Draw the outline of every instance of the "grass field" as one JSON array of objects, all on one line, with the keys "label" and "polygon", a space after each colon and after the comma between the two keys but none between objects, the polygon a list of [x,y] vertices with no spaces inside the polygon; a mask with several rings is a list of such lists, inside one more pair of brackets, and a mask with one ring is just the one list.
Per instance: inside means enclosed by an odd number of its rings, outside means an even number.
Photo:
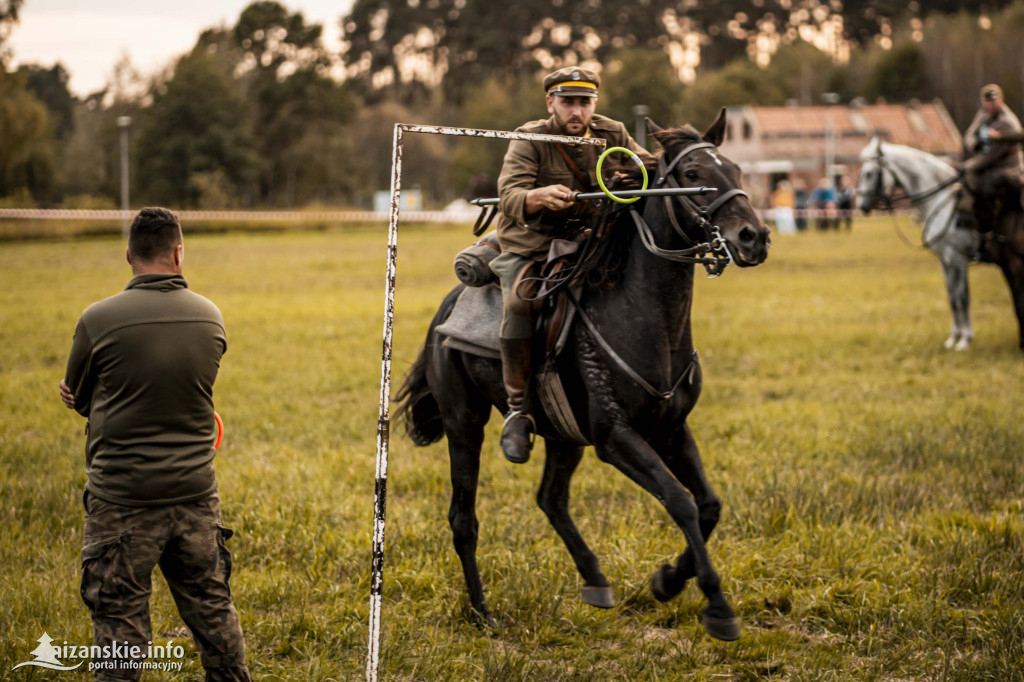
[{"label": "grass field", "polygon": [[[744,625],[743,637],[731,645],[709,639],[698,623],[704,601],[694,585],[668,605],[655,602],[646,584],[651,572],[684,548],[682,535],[655,501],[589,452],[574,480],[572,510],[619,596],[620,606],[603,612],[581,604],[579,578],[565,549],[534,502],[543,457],[518,467],[505,462],[497,447],[497,420],[492,420],[481,475],[481,569],[501,632],[484,631],[472,622],[447,524],[447,456],[443,443],[420,450],[395,434],[390,460],[381,678],[392,680],[1024,680],[1024,420],[1021,415],[1024,368],[1007,289],[997,269],[983,265],[970,270],[976,342],[966,354],[942,349],[950,322],[939,266],[931,254],[902,245],[888,220],[857,222],[852,234],[777,236],[767,263],[697,284],[694,333],[704,366],[705,392],[690,421],[725,510],[709,550]],[[372,510],[386,235],[383,227],[351,231],[187,236],[186,271],[191,287],[219,303],[228,325],[229,347],[214,396],[227,433],[216,461],[226,525],[235,528],[233,589],[248,641],[250,667],[261,680],[359,680],[365,675]],[[85,674],[18,669],[45,630],[58,643],[89,644],[89,616],[78,595],[84,420],[62,407],[57,392],[76,319],[86,305],[121,289],[130,277],[119,240],[90,240],[0,244],[0,680],[85,679]],[[436,305],[455,281],[451,258],[472,239],[467,226],[416,227],[400,233],[394,367],[396,385],[415,358]],[[152,602],[155,643],[187,641],[185,672],[150,675],[159,680],[200,679],[202,667],[160,579]]]}]

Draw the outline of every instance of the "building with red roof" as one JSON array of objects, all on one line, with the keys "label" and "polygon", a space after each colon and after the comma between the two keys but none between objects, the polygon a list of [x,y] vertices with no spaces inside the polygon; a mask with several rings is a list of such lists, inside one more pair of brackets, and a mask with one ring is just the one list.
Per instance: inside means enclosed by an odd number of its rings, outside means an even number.
[{"label": "building with red roof", "polygon": [[846,174],[855,185],[859,171],[859,153],[877,135],[885,141],[924,150],[952,161],[961,155],[961,135],[943,103],[937,100],[927,103],[889,104],[885,103],[811,106],[729,106],[727,137],[721,148],[722,152],[740,165],[744,172],[744,185],[757,206],[764,206],[767,198],[778,181],[785,178],[802,180],[807,187],[814,187],[826,173],[826,161],[831,157],[833,179]]}]

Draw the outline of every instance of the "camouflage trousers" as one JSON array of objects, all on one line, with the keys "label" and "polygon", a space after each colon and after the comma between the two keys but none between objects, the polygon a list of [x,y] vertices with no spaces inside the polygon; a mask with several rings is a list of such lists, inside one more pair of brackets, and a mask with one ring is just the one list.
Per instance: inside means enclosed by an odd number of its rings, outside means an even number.
[{"label": "camouflage trousers", "polygon": [[[152,571],[159,566],[177,606],[179,614],[192,633],[209,681],[251,681],[245,662],[245,646],[238,615],[232,603],[229,581],[232,566],[231,556],[224,542],[234,533],[221,525],[218,495],[185,504],[151,507],[130,507],[107,502],[86,491],[83,499],[86,509],[82,566],[81,596],[92,614],[95,646],[124,650],[136,645],[145,653],[152,638],[149,605]],[[108,659],[96,672],[96,680],[137,680],[143,672],[123,659]]]}]

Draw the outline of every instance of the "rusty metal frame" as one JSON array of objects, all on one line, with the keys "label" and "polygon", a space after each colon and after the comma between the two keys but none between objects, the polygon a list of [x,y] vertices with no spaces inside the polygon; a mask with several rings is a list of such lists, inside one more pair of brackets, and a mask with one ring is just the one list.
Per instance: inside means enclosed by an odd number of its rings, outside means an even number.
[{"label": "rusty metal frame", "polygon": [[381,601],[383,577],[387,471],[390,439],[390,401],[391,365],[399,209],[404,133],[417,133],[513,140],[522,140],[605,146],[606,140],[597,137],[587,138],[559,135],[441,126],[396,123],[394,128],[392,162],[390,213],[388,237],[383,343],[377,436],[373,539],[367,677],[368,682],[376,682],[378,678],[380,635]]}]

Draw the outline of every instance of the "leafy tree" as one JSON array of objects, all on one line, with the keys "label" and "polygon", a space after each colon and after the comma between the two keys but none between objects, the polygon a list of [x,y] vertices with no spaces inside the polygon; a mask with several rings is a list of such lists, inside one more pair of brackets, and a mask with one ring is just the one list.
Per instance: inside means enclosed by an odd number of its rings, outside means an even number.
[{"label": "leafy tree", "polygon": [[195,51],[177,61],[173,77],[161,88],[155,88],[152,105],[144,112],[141,135],[137,147],[139,178],[143,193],[153,201],[174,205],[194,206],[210,204],[206,193],[239,197],[246,203],[252,202],[260,161],[253,138],[249,110],[223,62],[203,51]]},{"label": "leafy tree", "polygon": [[913,42],[905,42],[883,53],[876,62],[866,85],[865,93],[870,100],[880,97],[893,102],[905,102],[911,99],[925,97],[930,90],[921,47]]},{"label": "leafy tree", "polygon": [[74,123],[73,109],[74,105],[74,99],[68,88],[69,74],[61,63],[57,63],[49,69],[36,65],[24,65],[19,68],[19,73],[24,74],[26,88],[48,107],[54,121],[57,140],[65,140],[72,130]]},{"label": "leafy tree", "polygon": [[[391,153],[395,123],[431,123],[439,120],[436,111],[412,111],[395,102],[384,102],[359,111],[351,127],[359,133],[353,139],[353,153],[347,169],[349,173],[360,178],[362,183],[363,206],[370,203],[370,193],[390,189],[392,167]],[[450,141],[439,135],[425,134],[407,134],[403,141],[402,185],[406,189],[418,187],[430,198],[437,200],[449,199],[454,192],[448,178]]]},{"label": "leafy tree", "polygon": [[804,31],[839,32],[839,37],[864,45],[910,18],[967,10],[995,9],[1007,5],[1010,0],[980,2],[871,0],[727,0],[700,3],[689,0],[530,0],[496,3],[489,0],[356,0],[342,24],[348,46],[343,56],[348,72],[369,99],[392,95],[404,103],[414,103],[420,92],[442,82],[447,99],[460,104],[473,87],[490,77],[503,78],[534,75],[538,71],[576,63],[604,63],[619,49],[663,50],[672,45],[680,49],[687,35],[699,37],[702,67],[714,70],[748,54],[759,36],[772,35],[793,43]]},{"label": "leafy tree", "polygon": [[19,10],[23,3],[23,0],[0,0],[0,67],[4,66],[6,62],[6,54],[2,47],[11,30],[12,25],[18,21],[19,17]]},{"label": "leafy tree", "polygon": [[739,59],[718,70],[699,79],[687,91],[679,123],[689,122],[700,130],[705,129],[716,117],[721,107],[756,103],[762,105],[783,105],[790,94],[786,83],[767,77],[766,71],[747,59]]},{"label": "leafy tree", "polygon": [[301,13],[291,13],[277,2],[261,0],[246,7],[229,33],[207,32],[200,39],[197,50],[208,49],[214,45],[223,58],[233,62],[253,112],[253,133],[263,165],[260,169],[258,186],[260,200],[290,206],[312,200],[322,201],[350,192],[352,181],[344,166],[349,146],[345,124],[352,119],[357,105],[349,90],[330,78],[331,58],[321,42],[322,25],[306,23]]},{"label": "leafy tree", "polygon": [[599,113],[623,122],[632,132],[634,119],[633,108],[636,104],[649,107],[649,116],[661,125],[674,125],[682,101],[684,89],[678,78],[667,54],[661,50],[624,49],[613,54],[606,63],[601,75],[602,81],[597,109]]},{"label": "leafy tree", "polygon": [[0,197],[16,194],[23,196],[27,193],[37,201],[52,199],[55,193],[56,170],[52,123],[46,106],[25,88],[25,76],[15,73],[9,73],[0,65]]},{"label": "leafy tree", "polygon": [[[481,83],[469,93],[461,112],[460,122],[468,127],[503,130],[513,130],[529,121],[547,117],[541,81],[530,78],[501,80],[490,78]],[[508,141],[460,137],[455,139],[450,159],[451,164],[450,179],[452,190],[465,195],[471,184],[483,182],[485,178],[493,182],[498,178]]]}]

